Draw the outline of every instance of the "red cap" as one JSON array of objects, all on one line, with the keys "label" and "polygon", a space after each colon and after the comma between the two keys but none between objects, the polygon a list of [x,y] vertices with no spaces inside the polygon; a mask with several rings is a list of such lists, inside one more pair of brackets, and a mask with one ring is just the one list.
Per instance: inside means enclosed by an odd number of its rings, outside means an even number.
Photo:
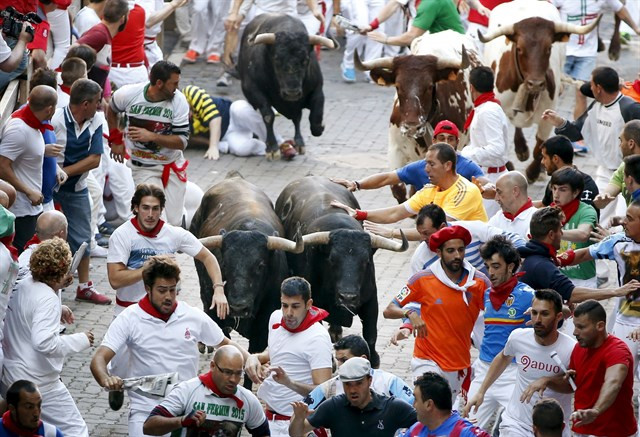
[{"label": "red cap", "polygon": [[429,241],[429,248],[433,253],[443,245],[446,242],[453,239],[459,239],[463,240],[465,246],[468,246],[471,242],[472,238],[470,232],[464,227],[453,225],[454,226],[445,227],[431,235]]},{"label": "red cap", "polygon": [[448,120],[442,120],[435,126],[433,135],[434,139],[438,134],[443,133],[453,134],[456,138],[459,138],[459,130],[456,125],[452,122]]}]

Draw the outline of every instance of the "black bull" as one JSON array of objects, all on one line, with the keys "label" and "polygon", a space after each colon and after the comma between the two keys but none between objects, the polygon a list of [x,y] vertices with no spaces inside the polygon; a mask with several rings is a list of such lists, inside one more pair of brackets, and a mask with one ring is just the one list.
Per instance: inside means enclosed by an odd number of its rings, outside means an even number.
[{"label": "black bull", "polygon": [[334,43],[327,38],[308,34],[302,22],[295,18],[281,14],[262,14],[250,22],[243,33],[237,67],[240,76],[242,90],[247,100],[255,109],[259,110],[267,128],[267,156],[270,160],[279,154],[278,145],[273,131],[274,115],[272,107],[294,123],[295,131],[294,140],[299,152],[304,154],[304,143],[300,130],[300,121],[304,107],[310,110],[309,120],[312,135],[320,137],[324,128],[322,120],[324,107],[323,80],[321,70],[313,50],[313,45],[319,44],[333,49]]},{"label": "black bull", "polygon": [[260,189],[239,177],[230,177],[215,185],[206,192],[191,224],[190,231],[212,250],[220,265],[225,286],[225,292],[230,308],[230,315],[224,321],[218,318],[215,310],[210,309],[213,293],[212,282],[203,264],[195,260],[199,280],[201,299],[206,313],[220,326],[227,336],[234,329],[249,340],[249,352],[262,352],[267,346],[269,315],[280,306],[280,284],[289,275],[285,251],[298,252],[303,250],[302,239],[298,236],[296,242],[279,237],[284,231],[269,199]]},{"label": "black bull", "polygon": [[305,177],[289,184],[282,192],[276,202],[276,212],[283,224],[287,238],[294,235],[299,227],[304,236],[305,251],[300,254],[288,254],[290,270],[296,275],[303,276],[310,282],[314,304],[329,311],[329,329],[333,342],[342,334],[342,326],[348,327],[352,325],[353,316],[358,315],[362,321],[364,337],[370,348],[372,366],[379,367],[379,356],[376,351],[378,304],[373,255],[378,248],[404,252],[408,246],[407,239],[398,242],[364,232],[361,224],[342,210],[329,205],[333,199],[355,208],[359,208],[357,200],[347,189],[322,177]]}]

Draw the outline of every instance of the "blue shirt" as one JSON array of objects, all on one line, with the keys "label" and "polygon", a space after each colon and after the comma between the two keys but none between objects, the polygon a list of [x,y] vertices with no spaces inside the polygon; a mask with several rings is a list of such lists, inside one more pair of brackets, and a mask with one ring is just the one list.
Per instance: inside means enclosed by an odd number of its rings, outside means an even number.
[{"label": "blue shirt", "polygon": [[415,423],[406,431],[399,433],[399,437],[428,437],[437,436],[466,437],[490,437],[490,434],[479,428],[473,425],[467,420],[462,418],[457,411],[452,411],[450,417],[443,422],[440,426],[432,430],[428,429],[425,425],[420,422]]},{"label": "blue shirt", "polygon": [[534,290],[526,284],[518,282],[507,299],[498,310],[495,310],[490,300],[490,288],[485,291],[484,334],[480,350],[479,358],[483,361],[490,363],[494,358],[504,348],[510,334],[515,328],[526,328],[526,322],[530,320],[530,316],[523,314],[532,306],[532,302],[534,295]]},{"label": "blue shirt", "polygon": [[[397,176],[402,182],[413,186],[418,190],[422,189],[425,185],[430,183],[430,178],[426,171],[426,165],[424,160],[420,160],[411,163],[401,168],[396,170]],[[473,176],[477,178],[485,175],[477,164],[456,152],[456,173],[471,181]]]}]

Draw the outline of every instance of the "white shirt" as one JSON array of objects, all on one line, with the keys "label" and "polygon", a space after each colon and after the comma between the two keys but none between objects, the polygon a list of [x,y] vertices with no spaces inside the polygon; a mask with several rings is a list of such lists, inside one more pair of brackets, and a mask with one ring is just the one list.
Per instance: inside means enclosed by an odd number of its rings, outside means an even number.
[{"label": "white shirt", "polygon": [[[281,326],[274,330],[273,325],[281,322],[283,312],[279,309],[273,312],[269,320],[268,348],[271,365],[283,367],[291,380],[297,381],[307,384],[313,384],[311,372],[317,369],[332,368],[332,345],[329,334],[323,325],[319,323],[315,323],[304,331],[293,334]],[[278,414],[290,416],[294,413],[290,403],[303,400],[303,396],[274,381],[272,375],[269,375],[259,388],[256,395]]]},{"label": "white shirt", "polygon": [[165,135],[180,135],[186,148],[189,135],[189,106],[185,96],[177,89],[172,99],[155,102],[151,102],[145,97],[149,82],[125,85],[114,93],[110,102],[111,109],[119,113],[125,113],[127,117],[127,126],[125,130],[125,144],[131,152],[131,159],[141,163],[156,165],[184,161],[182,150],[178,150],[162,147],[152,142],[148,143],[133,142],[128,135],[128,130],[130,126],[142,127],[154,133]]},{"label": "white shirt", "polygon": [[86,6],[79,10],[75,17],[73,24],[79,35],[81,36],[88,30],[97,24],[101,21],[99,17],[93,9]]},{"label": "white shirt", "polygon": [[[602,13],[609,10],[617,12],[624,6],[619,0],[552,0],[552,4],[556,6],[560,12],[562,21],[578,26],[590,24]],[[597,56],[597,30],[594,30],[585,35],[571,34],[568,42],[566,45],[566,55],[580,57],[593,57]]]},{"label": "white shirt", "polygon": [[[0,343],[3,338],[3,329],[8,303],[14,287],[18,272],[18,263],[13,260],[11,254],[4,244],[0,243]],[[0,370],[2,367],[2,349],[0,346]]]},{"label": "white shirt", "polygon": [[[145,261],[152,256],[164,254],[174,254],[180,250],[194,258],[204,247],[196,237],[188,231],[180,227],[173,226],[165,223],[156,237],[152,238],[141,235],[129,220],[117,228],[109,239],[109,246],[107,258],[107,263],[121,263],[131,270],[141,268]],[[137,302],[146,294],[143,282],[140,281],[134,284],[122,287],[116,290],[116,295],[119,300],[130,302]]]},{"label": "white shirt", "polygon": [[[505,415],[530,431],[533,436],[532,421],[532,415],[533,407],[541,397],[536,391],[528,404],[520,402],[520,398],[525,389],[532,383],[542,377],[554,376],[563,374],[562,370],[550,356],[551,352],[556,351],[559,358],[566,368],[568,368],[571,354],[576,343],[574,339],[563,333],[558,331],[559,336],[554,344],[547,346],[540,345],[535,339],[534,330],[530,328],[518,328],[511,333],[508,339],[503,352],[505,356],[515,356],[518,369],[516,382],[511,399],[505,410]],[[565,425],[563,436],[569,436],[570,425],[568,421],[572,410],[572,394],[562,394],[547,388],[543,397],[551,397],[557,400],[564,411]]]},{"label": "white shirt", "polygon": [[[144,311],[139,305],[131,305],[113,320],[101,344],[117,353],[127,346],[129,355],[128,376],[132,377],[174,372],[178,372],[180,381],[185,381],[196,376],[198,372],[199,353],[196,343],[201,342],[206,345],[217,346],[225,339],[224,334],[217,324],[201,310],[179,301],[174,312],[166,323]],[[149,412],[158,404],[158,400],[150,399],[134,392],[130,392],[131,410]]]},{"label": "white shirt", "polygon": [[68,93],[64,91],[58,86],[57,90],[58,98],[56,106],[56,108],[63,108],[69,105],[70,97]]},{"label": "white shirt", "polygon": [[[30,189],[42,192],[42,169],[45,146],[43,137],[39,129],[30,128],[23,120],[17,118],[10,118],[3,129],[0,144],[0,155],[13,161],[12,168],[16,177]],[[38,215],[42,210],[42,205],[32,206],[30,201],[26,195],[17,189],[16,199],[10,210],[17,217]]]},{"label": "white shirt", "polygon": [[[223,435],[239,436],[244,424],[251,430],[257,428],[265,422],[266,418],[263,408],[258,399],[252,392],[239,385],[234,395],[243,402],[242,408],[238,407],[236,401],[232,398],[222,398],[217,396],[196,377],[187,381],[177,384],[160,405],[170,412],[176,418],[190,413],[192,409],[203,410],[206,414],[205,423],[201,426],[209,431],[223,429],[228,432]],[[179,436],[186,436],[188,431],[184,428]]]},{"label": "white shirt", "polygon": [[461,155],[473,161],[484,169],[491,167],[500,167],[505,165],[508,159],[508,151],[507,147],[509,143],[508,133],[509,123],[507,118],[501,107],[497,103],[489,101],[475,108],[474,116],[469,129],[469,144],[460,151]]},{"label": "white shirt", "polygon": [[82,332],[69,335],[59,335],[59,328],[61,313],[61,306],[58,294],[48,285],[33,280],[32,276],[27,276],[18,285],[10,299],[6,314],[2,346],[5,356],[2,382],[7,386],[20,379],[30,380],[40,387],[58,381],[62,370],[64,360],[67,355],[90,348],[89,338]]},{"label": "white shirt", "polygon": [[611,170],[615,171],[619,166],[622,161],[622,154],[619,145],[619,136],[625,124],[625,122],[618,103],[620,98],[623,98],[621,93],[613,102],[606,106],[598,102],[594,102],[582,127],[581,132],[585,144],[590,144],[595,162]]},{"label": "white shirt", "polygon": [[7,60],[11,56],[12,50],[7,44],[2,35],[0,35],[0,63],[2,63]]},{"label": "white shirt", "polygon": [[[150,16],[161,10],[165,5],[163,0],[136,0],[135,3],[140,5],[145,11],[145,17],[147,21]],[[145,28],[145,38],[155,38],[160,32],[162,28],[162,20],[154,26],[150,28]]]},{"label": "white shirt", "polygon": [[533,206],[519,213],[513,220],[511,220],[505,217],[502,210],[500,210],[489,220],[488,224],[497,228],[501,229],[506,232],[510,232],[518,235],[525,240],[529,240],[528,234],[532,215],[538,210]]}]

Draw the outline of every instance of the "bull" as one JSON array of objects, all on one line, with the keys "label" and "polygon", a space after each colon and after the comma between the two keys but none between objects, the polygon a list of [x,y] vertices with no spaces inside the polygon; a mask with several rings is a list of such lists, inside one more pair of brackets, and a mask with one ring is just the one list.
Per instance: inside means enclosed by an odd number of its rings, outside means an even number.
[{"label": "bull", "polygon": [[516,154],[519,160],[526,161],[529,157],[529,151],[522,129],[537,124],[536,143],[533,154],[533,160],[526,169],[526,176],[531,183],[538,178],[541,168],[541,145],[551,133],[552,125],[540,118],[545,109],[554,109],[561,89],[561,80],[565,56],[565,46],[554,43],[568,41],[571,33],[584,34],[591,32],[598,24],[600,18],[587,25],[577,26],[562,22],[558,10],[550,3],[542,1],[516,0],[496,6],[492,11],[487,34],[478,33],[480,39],[485,45],[484,61],[494,69],[496,94],[507,116],[515,127],[514,141]]},{"label": "bull", "polygon": [[306,250],[301,254],[288,253],[290,269],[292,273],[306,278],[311,284],[314,304],[329,311],[329,332],[334,342],[341,337],[343,327],[352,326],[353,316],[358,315],[362,321],[363,335],[370,348],[372,365],[378,368],[380,360],[375,348],[377,337],[378,302],[373,255],[377,248],[404,252],[409,245],[403,234],[402,243],[364,232],[361,224],[342,210],[330,206],[331,200],[337,200],[354,208],[359,208],[358,202],[349,190],[325,178],[309,176],[295,181],[286,186],[276,201],[276,212],[283,224],[286,236],[294,235],[299,222]]},{"label": "bull", "polygon": [[267,159],[276,159],[280,154],[273,129],[274,117],[273,108],[293,122],[295,129],[294,142],[299,153],[303,154],[305,145],[300,130],[300,124],[303,107],[310,110],[309,120],[312,135],[320,136],[324,130],[323,121],[324,98],[322,73],[313,50],[314,45],[322,45],[329,48],[334,48],[333,40],[315,35],[308,35],[303,23],[298,19],[282,14],[261,14],[248,24],[242,36],[237,70],[240,76],[242,90],[248,102],[260,112],[267,129]]},{"label": "bull", "polygon": [[215,311],[210,309],[213,293],[212,283],[203,264],[195,261],[200,287],[200,295],[206,313],[229,335],[232,329],[249,339],[249,352],[261,352],[267,347],[268,319],[272,312],[280,306],[280,285],[288,275],[288,267],[285,252],[299,253],[303,251],[303,242],[300,236],[293,241],[280,237],[285,234],[282,225],[275,213],[270,199],[256,186],[237,176],[231,176],[210,188],[205,194],[200,205],[193,218],[190,230],[217,258],[225,285],[225,294],[229,303],[230,315],[224,320],[219,320]]},{"label": "bull", "polygon": [[[374,83],[385,86],[395,86],[397,93],[394,99],[388,135],[390,168],[395,169],[423,158],[432,141],[433,127],[441,120],[449,120],[456,124],[461,132],[468,114],[473,106],[469,85],[467,68],[482,65],[476,52],[468,47],[474,47],[473,41],[456,32],[449,30],[433,34],[426,34],[413,41],[411,49],[412,55],[382,58],[365,62],[361,62],[356,51],[354,58],[356,68],[363,71],[369,71]],[[406,189],[403,183],[392,187],[392,193],[399,203],[406,200]],[[460,145],[465,146],[467,138],[463,136],[460,140]]]}]

